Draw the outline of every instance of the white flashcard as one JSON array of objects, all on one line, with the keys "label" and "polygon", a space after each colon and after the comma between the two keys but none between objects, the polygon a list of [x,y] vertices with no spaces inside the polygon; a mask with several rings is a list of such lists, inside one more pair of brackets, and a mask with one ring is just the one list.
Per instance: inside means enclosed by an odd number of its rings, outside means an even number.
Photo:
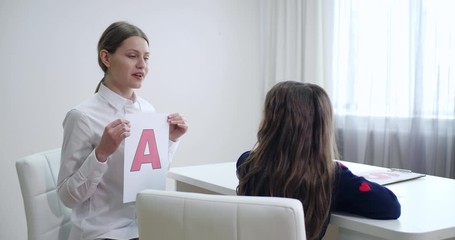
[{"label": "white flashcard", "polygon": [[137,193],[145,189],[159,189],[164,190],[166,186],[166,177],[169,166],[169,156],[168,152],[169,136],[169,125],[167,121],[167,114],[149,112],[141,113],[127,114],[125,119],[129,120],[131,127],[130,131],[131,135],[125,139],[124,160],[124,182],[123,203],[135,202]]}]

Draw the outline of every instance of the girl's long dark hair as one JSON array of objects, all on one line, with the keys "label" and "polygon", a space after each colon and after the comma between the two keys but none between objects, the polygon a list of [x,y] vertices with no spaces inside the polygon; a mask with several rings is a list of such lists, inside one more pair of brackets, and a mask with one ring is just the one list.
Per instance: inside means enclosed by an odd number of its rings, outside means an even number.
[{"label": "girl's long dark hair", "polygon": [[239,182],[237,189],[239,195],[273,196],[299,199],[303,204],[305,215],[305,224],[308,239],[316,239],[321,236],[325,223],[329,218],[335,174],[335,166],[333,161],[337,153],[334,135],[334,126],[332,105],[326,92],[319,86],[312,84],[290,81],[277,83],[268,93],[266,97],[262,121],[257,136],[257,142],[256,147],[237,171]]}]

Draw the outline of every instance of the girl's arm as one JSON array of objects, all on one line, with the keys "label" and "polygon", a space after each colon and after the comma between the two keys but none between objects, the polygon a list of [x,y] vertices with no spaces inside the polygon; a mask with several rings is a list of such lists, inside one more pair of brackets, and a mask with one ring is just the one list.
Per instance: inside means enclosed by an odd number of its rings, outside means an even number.
[{"label": "girl's arm", "polygon": [[338,162],[337,163],[337,178],[335,188],[335,193],[333,207],[333,211],[337,211],[350,213],[374,219],[396,219],[400,217],[401,213],[401,206],[395,194],[387,188],[379,184],[369,181],[362,177],[354,175],[347,167]]}]

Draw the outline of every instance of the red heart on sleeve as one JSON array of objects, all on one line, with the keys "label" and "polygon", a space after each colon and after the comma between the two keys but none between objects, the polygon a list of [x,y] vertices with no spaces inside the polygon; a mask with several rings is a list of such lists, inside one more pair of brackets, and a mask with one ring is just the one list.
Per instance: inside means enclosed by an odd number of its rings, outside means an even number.
[{"label": "red heart on sleeve", "polygon": [[371,189],[369,185],[367,184],[369,183],[363,182],[362,182],[359,188],[360,191],[362,192],[366,192],[371,191]]}]

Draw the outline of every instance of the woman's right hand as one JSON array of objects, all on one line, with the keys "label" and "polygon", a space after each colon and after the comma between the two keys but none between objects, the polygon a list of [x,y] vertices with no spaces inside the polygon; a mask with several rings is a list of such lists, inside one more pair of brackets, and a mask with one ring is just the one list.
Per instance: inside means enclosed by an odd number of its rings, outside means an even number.
[{"label": "woman's right hand", "polygon": [[108,124],[105,128],[99,144],[95,149],[95,153],[97,158],[99,162],[105,162],[109,156],[113,154],[117,150],[121,143],[126,137],[130,136],[130,123],[125,119],[118,119]]}]

